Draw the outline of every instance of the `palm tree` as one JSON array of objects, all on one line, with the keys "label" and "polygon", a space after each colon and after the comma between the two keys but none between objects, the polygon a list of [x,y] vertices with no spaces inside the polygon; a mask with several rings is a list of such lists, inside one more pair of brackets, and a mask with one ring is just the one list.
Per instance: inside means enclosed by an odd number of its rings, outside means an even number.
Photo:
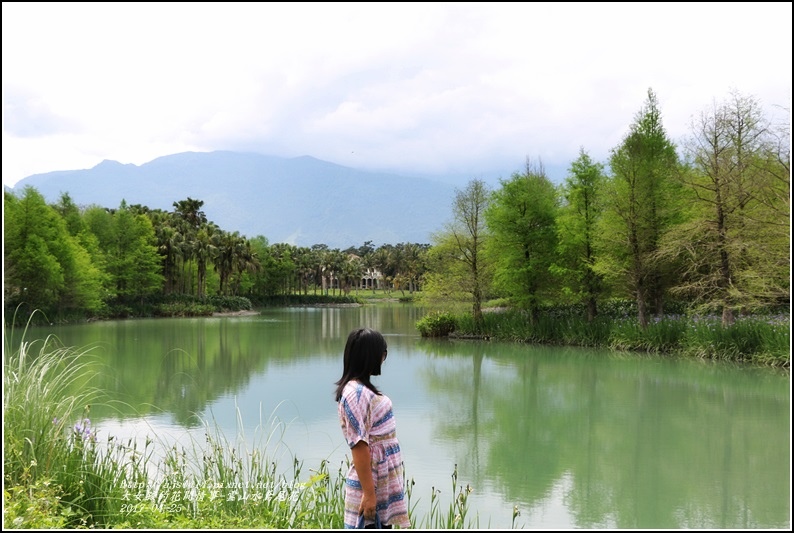
[{"label": "palm tree", "polygon": [[195,243],[193,251],[197,262],[197,297],[202,298],[205,294],[205,288],[207,267],[207,263],[212,261],[217,249],[214,243],[214,237],[218,230],[217,226],[213,224],[208,224],[199,229],[196,235]]},{"label": "palm tree", "polygon": [[204,203],[203,201],[193,199],[189,197],[185,200],[182,200],[178,202],[174,202],[173,205],[175,209],[174,213],[180,218],[187,222],[189,226],[195,230],[207,223],[207,218],[203,211],[200,210]]},{"label": "palm tree", "polygon": [[178,264],[178,260],[182,255],[181,245],[184,237],[170,223],[170,214],[160,212],[151,214],[152,221],[156,232],[157,246],[158,253],[163,257],[163,273],[165,280],[164,288],[166,295],[175,292],[177,284]]},{"label": "palm tree", "polygon": [[342,268],[342,279],[343,281],[342,288],[347,295],[350,291],[351,285],[355,284],[355,286],[357,295],[363,271],[363,264],[361,258],[354,254],[349,254]]},{"label": "palm tree", "polygon": [[229,284],[237,262],[237,257],[241,252],[244,242],[244,238],[240,236],[239,232],[235,232],[231,233],[220,230],[213,236],[213,243],[215,247],[215,253],[213,259],[215,269],[219,276],[219,294],[228,295],[229,291]]},{"label": "palm tree", "polygon": [[261,270],[261,265],[256,253],[253,248],[250,240],[242,238],[238,245],[235,257],[235,269],[238,274],[234,280],[232,295],[238,296],[241,283],[244,273],[255,274]]}]

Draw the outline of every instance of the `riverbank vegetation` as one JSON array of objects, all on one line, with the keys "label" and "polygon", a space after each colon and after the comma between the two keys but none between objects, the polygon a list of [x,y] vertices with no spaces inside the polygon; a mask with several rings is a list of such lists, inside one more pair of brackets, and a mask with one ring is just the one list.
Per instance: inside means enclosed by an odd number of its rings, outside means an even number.
[{"label": "riverbank vegetation", "polygon": [[[154,434],[123,440],[108,434],[90,420],[91,406],[105,401],[99,389],[92,388],[89,368],[92,357],[90,351],[60,346],[54,338],[19,343],[19,349],[11,350],[5,337],[3,394],[4,458],[3,526],[9,529],[103,528],[110,529],[338,529],[343,527],[344,477],[349,467],[349,457],[337,466],[324,461],[307,467],[297,458],[275,453],[283,425],[273,420],[263,420],[248,441],[242,429],[236,439],[230,439],[205,421],[205,441],[186,444],[162,441]],[[458,487],[457,472],[452,473],[452,493],[433,488],[431,495],[414,494],[412,479],[405,479],[411,523],[418,528],[453,528],[476,527],[478,518],[467,516],[467,499],[471,486]],[[419,498],[430,497],[430,512],[417,517],[416,504]]]},{"label": "riverbank vegetation", "polygon": [[[455,195],[450,223],[433,235],[423,282],[423,297],[439,309],[417,325],[423,335],[438,336],[455,331],[460,335],[534,342],[596,346],[670,353],[674,352],[719,359],[759,361],[789,367],[790,254],[790,124],[773,124],[763,116],[758,101],[735,92],[705,111],[693,123],[691,134],[679,148],[666,136],[657,97],[652,90],[621,143],[611,149],[607,167],[592,160],[584,149],[571,165],[565,182],[557,187],[548,179],[542,165],[527,160],[525,169],[502,181],[495,191],[476,178]],[[484,301],[500,299],[509,312],[496,314],[483,313]],[[470,310],[466,315],[443,309],[446,304],[468,301]],[[616,313],[609,307],[625,307],[630,301],[631,313]]]},{"label": "riverbank vegetation", "polygon": [[[483,339],[540,344],[607,348],[622,351],[631,351],[748,363],[789,369],[790,365],[790,322],[787,309],[778,314],[758,314],[739,318],[729,325],[723,325],[721,317],[673,315],[651,320],[646,327],[642,328],[632,314],[603,314],[591,321],[582,318],[580,310],[556,308],[542,308],[534,321],[529,320],[525,311],[518,309],[499,309],[484,313],[480,323],[476,324],[470,312],[437,311],[429,313],[417,322],[417,327],[423,337],[450,337],[468,339]],[[632,309],[630,303],[624,308]]]}]

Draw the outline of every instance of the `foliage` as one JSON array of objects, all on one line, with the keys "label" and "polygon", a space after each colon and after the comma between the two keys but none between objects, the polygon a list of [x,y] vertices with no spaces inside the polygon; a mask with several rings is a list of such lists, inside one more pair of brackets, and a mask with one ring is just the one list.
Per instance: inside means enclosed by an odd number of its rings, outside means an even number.
[{"label": "foliage", "polygon": [[29,485],[14,485],[4,490],[3,503],[3,523],[5,528],[14,529],[64,529],[71,521],[72,511],[61,505],[60,487],[54,486],[50,480],[40,479]]},{"label": "foliage", "polygon": [[612,175],[609,180],[604,214],[599,221],[600,245],[596,269],[598,273],[610,278],[614,285],[624,288],[626,292],[618,296],[631,296],[636,299],[638,320],[642,328],[648,325],[649,307],[658,315],[663,313],[663,306],[670,280],[670,267],[656,258],[660,237],[677,218],[678,183],[674,178],[678,170],[678,158],[673,144],[669,139],[663,126],[658,101],[653,91],[649,89],[647,100],[620,145],[612,149],[609,162]]},{"label": "foliage", "polygon": [[559,211],[557,222],[558,239],[556,260],[550,270],[560,278],[563,285],[562,293],[577,302],[585,302],[587,320],[592,320],[596,317],[598,299],[605,290],[604,278],[595,271],[596,256],[597,224],[603,205],[603,183],[606,179],[602,164],[595,163],[582,148],[578,159],[572,163],[567,177],[560,193],[564,201]]},{"label": "foliage", "polygon": [[[11,351],[5,338],[3,409],[4,433],[4,487],[26,487],[32,492],[40,492],[50,503],[56,501],[64,508],[54,516],[64,516],[70,526],[88,524],[87,514],[101,523],[104,516],[117,512],[116,500],[118,491],[108,491],[107,482],[112,483],[125,474],[97,455],[95,443],[96,431],[91,429],[88,414],[90,404],[101,399],[100,393],[90,385],[90,358],[88,352],[58,346],[57,339],[51,338],[31,343],[24,342],[24,335],[17,351]],[[21,494],[11,492],[9,498],[21,498]],[[82,416],[73,427],[72,422],[81,412]],[[28,519],[37,520],[33,517],[23,516],[23,522]],[[38,354],[33,350],[40,344]]]},{"label": "foliage", "polygon": [[494,284],[498,294],[506,296],[516,305],[528,310],[530,320],[536,320],[538,308],[557,290],[556,281],[551,274],[555,256],[557,239],[556,222],[558,203],[557,191],[542,168],[532,168],[528,162],[524,173],[514,173],[509,180],[501,181],[501,188],[495,191],[484,216],[492,236],[488,248],[495,265]]},{"label": "foliage", "polygon": [[417,322],[416,326],[422,337],[442,337],[447,336],[456,329],[456,318],[451,312],[430,312],[423,317]]},{"label": "foliage", "polygon": [[46,204],[43,197],[33,188],[26,186],[20,199],[8,193],[4,193],[4,308],[12,309],[23,303],[29,309],[39,309],[49,314],[59,311],[84,310],[90,312],[98,310],[102,307],[102,273],[91,261],[89,252],[83,247],[79,239],[69,234],[66,223],[57,211]]},{"label": "foliage", "polygon": [[701,114],[685,146],[690,169],[680,177],[683,185],[693,193],[689,216],[664,236],[658,255],[678,261],[679,271],[674,292],[697,303],[700,313],[720,312],[724,325],[730,325],[740,310],[754,310],[789,297],[790,253],[790,148],[763,117],[758,102],[734,92],[728,100]]},{"label": "foliage", "polygon": [[[537,321],[531,323],[525,310],[511,309],[501,312],[486,313],[480,336],[495,340],[543,344],[600,347],[616,350],[637,351],[736,361],[762,365],[788,368],[790,364],[790,346],[789,315],[759,315],[743,317],[730,326],[722,326],[719,318],[683,315],[669,315],[653,320],[643,329],[637,321],[633,305],[625,306],[613,301],[611,313],[603,313],[593,321],[588,321],[581,315],[581,306],[546,307]],[[455,325],[454,335],[461,338],[475,334],[470,314],[451,315]]]},{"label": "foliage", "polygon": [[305,305],[328,305],[351,304],[361,304],[363,300],[359,297],[343,295],[331,296],[333,295],[311,294],[306,295],[300,294],[293,294],[291,295],[282,295],[259,299],[256,303],[260,306]]},{"label": "foliage", "polygon": [[714,317],[697,317],[683,341],[682,349],[685,354],[702,358],[744,361],[754,361],[773,366],[781,366],[788,367],[790,363],[790,329],[788,317],[781,319],[772,319],[768,317],[751,317],[741,318],[729,326],[723,326],[721,319]]},{"label": "foliage", "polygon": [[100,247],[104,250],[108,272],[111,277],[116,297],[120,302],[137,300],[159,292],[162,286],[161,259],[155,246],[155,233],[150,219],[144,215],[136,214],[123,201],[113,215],[109,241],[105,242],[100,241]]},{"label": "foliage", "polygon": [[252,303],[248,298],[237,296],[226,296],[216,295],[201,297],[175,293],[170,295],[149,299],[152,309],[150,314],[154,316],[170,317],[185,316],[210,316],[215,312],[239,311],[252,309]]},{"label": "foliage", "polygon": [[476,325],[482,321],[482,303],[489,290],[491,275],[491,264],[485,254],[485,249],[489,238],[485,222],[485,215],[490,199],[491,191],[482,180],[475,179],[470,181],[465,189],[456,191],[452,209],[452,220],[448,222],[443,230],[432,235],[433,247],[428,255],[428,273],[425,279],[425,290],[429,298],[447,298],[458,299],[461,294],[472,304],[472,314]]},{"label": "foliage", "polygon": [[[387,244],[375,249],[371,242],[344,252],[321,245],[298,247],[283,243],[271,245],[263,235],[248,240],[237,232],[226,232],[208,220],[202,210],[203,201],[190,198],[175,203],[172,213],[122,202],[118,208],[110,209],[93,205],[80,209],[64,193],[56,204],[48,206],[36,190],[28,186],[19,197],[7,192],[4,202],[6,257],[4,308],[8,315],[21,304],[16,320],[21,324],[33,315],[31,309],[45,310],[49,322],[68,322],[95,319],[152,316],[204,316],[214,311],[250,309],[251,302],[267,306],[279,300],[292,301],[292,294],[300,293],[303,297],[297,304],[338,302],[357,303],[362,290],[380,291],[390,296],[395,289],[403,301],[411,301],[421,288],[426,268],[427,244],[409,243]],[[169,300],[182,295],[193,299]],[[38,315],[33,320],[42,321],[44,315]]]},{"label": "foliage", "polygon": [[[540,320],[549,304],[585,305],[578,310],[591,321],[603,313],[612,317],[610,298],[631,299],[641,328],[677,310],[673,298],[695,303],[697,314],[720,312],[726,326],[739,315],[790,301],[790,121],[774,124],[764,117],[757,100],[735,93],[697,118],[680,157],[662,125],[660,105],[651,89],[624,138],[610,152],[608,172],[581,147],[564,184],[554,188],[540,168],[528,165],[492,190],[476,178],[455,194],[452,220],[432,235],[433,245],[413,243],[373,245],[371,241],[339,251],[322,244],[305,247],[269,242],[265,236],[247,237],[222,229],[206,218],[201,200],[189,198],[174,202],[172,212],[135,205],[77,207],[66,193],[52,206],[32,187],[4,195],[4,311],[22,325],[29,319],[54,323],[143,316],[202,316],[214,311],[245,309],[245,301],[258,305],[297,305],[338,301],[357,303],[360,297],[377,293],[453,309],[459,301],[471,305],[475,331],[483,321],[483,302],[498,297],[529,311],[529,321]],[[183,295],[196,300],[161,300]],[[221,303],[206,301],[215,297],[232,299]]]}]

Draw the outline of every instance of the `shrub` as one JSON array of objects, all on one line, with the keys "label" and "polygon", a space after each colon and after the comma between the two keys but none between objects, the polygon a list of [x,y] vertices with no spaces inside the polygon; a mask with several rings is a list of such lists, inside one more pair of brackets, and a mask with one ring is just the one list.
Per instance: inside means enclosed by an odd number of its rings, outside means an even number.
[{"label": "shrub", "polygon": [[443,337],[447,336],[455,330],[456,326],[456,321],[455,317],[452,313],[439,311],[433,312],[426,315],[415,324],[422,337]]}]

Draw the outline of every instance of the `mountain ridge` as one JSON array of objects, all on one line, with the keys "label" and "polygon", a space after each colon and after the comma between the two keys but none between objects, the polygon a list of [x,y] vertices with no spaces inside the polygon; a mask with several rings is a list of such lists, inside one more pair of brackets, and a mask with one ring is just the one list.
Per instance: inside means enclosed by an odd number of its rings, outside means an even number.
[{"label": "mountain ridge", "polygon": [[173,203],[190,197],[204,202],[202,208],[208,219],[225,231],[237,232],[250,238],[263,234],[271,244],[283,242],[299,246],[319,244],[342,249],[372,241],[375,246],[405,242],[429,243],[431,233],[441,228],[450,218],[455,185],[424,178],[358,170],[308,156],[285,158],[248,152],[215,151],[211,152],[183,152],[159,157],[140,165],[104,160],[90,169],[56,171],[28,176],[7,190],[16,194],[28,185],[39,191],[49,203],[57,202],[62,193],[66,192],[77,205],[116,208],[124,201],[129,205],[139,204],[154,209],[173,211]]}]

